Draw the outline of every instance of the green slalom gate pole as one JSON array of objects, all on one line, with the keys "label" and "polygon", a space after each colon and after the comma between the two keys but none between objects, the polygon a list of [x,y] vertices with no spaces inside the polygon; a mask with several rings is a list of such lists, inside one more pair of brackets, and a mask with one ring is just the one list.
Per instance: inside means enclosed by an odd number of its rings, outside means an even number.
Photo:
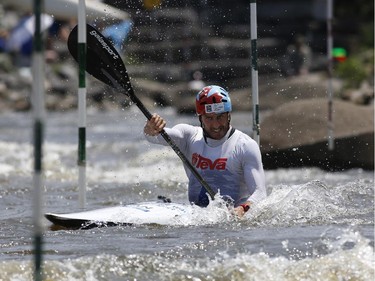
[{"label": "green slalom gate pole", "polygon": [[79,175],[78,179],[79,189],[79,207],[84,209],[86,204],[86,97],[87,93],[86,84],[86,75],[85,71],[86,67],[86,53],[87,49],[86,42],[86,9],[85,0],[79,0],[78,11],[78,53],[79,75],[78,103],[78,169]]},{"label": "green slalom gate pole", "polygon": [[327,0],[327,58],[328,62],[327,66],[328,70],[328,87],[327,91],[328,97],[328,125],[327,123],[328,131],[328,148],[330,151],[334,150],[334,144],[335,140],[334,135],[333,110],[333,88],[332,84],[333,74],[333,56],[332,52],[333,48],[332,22],[333,18],[333,0]]},{"label": "green slalom gate pole", "polygon": [[258,64],[257,59],[258,61],[257,54],[257,7],[256,0],[250,0],[250,20],[251,52],[251,67],[252,89],[253,115],[253,137],[256,142],[260,145],[260,131],[259,110],[259,103],[258,80]]},{"label": "green slalom gate pole", "polygon": [[33,204],[34,248],[34,280],[42,280],[42,244],[43,226],[42,222],[43,188],[43,168],[42,164],[43,152],[44,124],[45,115],[44,88],[44,59],[41,16],[44,5],[43,0],[34,0],[34,12],[35,28],[33,42],[32,67],[33,82],[32,87],[32,95],[31,99],[33,111],[34,126],[33,127],[34,160],[33,189]]}]

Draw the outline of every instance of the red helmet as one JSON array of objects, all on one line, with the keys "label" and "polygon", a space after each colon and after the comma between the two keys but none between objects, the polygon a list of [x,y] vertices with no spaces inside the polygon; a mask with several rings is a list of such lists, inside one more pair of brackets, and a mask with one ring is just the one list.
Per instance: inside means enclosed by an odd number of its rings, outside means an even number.
[{"label": "red helmet", "polygon": [[200,115],[208,113],[217,113],[232,112],[232,106],[229,94],[224,88],[214,85],[204,87],[197,95],[196,98],[196,114]]}]

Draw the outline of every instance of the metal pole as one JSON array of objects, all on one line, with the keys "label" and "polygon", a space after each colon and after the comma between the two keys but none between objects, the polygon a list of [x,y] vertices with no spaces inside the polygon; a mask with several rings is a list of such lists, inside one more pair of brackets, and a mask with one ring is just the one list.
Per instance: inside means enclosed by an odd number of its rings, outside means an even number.
[{"label": "metal pole", "polygon": [[327,88],[328,96],[328,148],[330,151],[334,150],[334,140],[335,142],[334,134],[333,111],[333,88],[332,84],[333,74],[333,58],[332,54],[333,44],[332,25],[333,11],[333,0],[327,0],[327,49],[328,65],[327,63],[328,69],[328,90]]},{"label": "metal pole", "polygon": [[33,117],[34,121],[33,132],[34,154],[34,165],[33,186],[34,190],[33,195],[33,214],[34,236],[34,280],[42,280],[42,244],[43,226],[42,222],[43,188],[43,169],[42,165],[43,151],[42,151],[44,132],[45,107],[44,96],[44,62],[41,15],[44,4],[43,0],[34,0],[34,16],[35,26],[33,42],[32,67],[33,80],[31,101],[33,110]]},{"label": "metal pole", "polygon": [[86,204],[86,97],[87,93],[86,84],[86,74],[85,72],[86,66],[86,9],[85,0],[79,0],[78,13],[78,52],[79,74],[78,104],[78,151],[79,189],[79,207],[83,209]]},{"label": "metal pole", "polygon": [[260,133],[259,110],[259,104],[258,81],[258,74],[257,51],[257,11],[256,0],[250,0],[250,12],[251,44],[251,63],[252,91],[253,113],[253,137],[256,142],[260,145]]}]

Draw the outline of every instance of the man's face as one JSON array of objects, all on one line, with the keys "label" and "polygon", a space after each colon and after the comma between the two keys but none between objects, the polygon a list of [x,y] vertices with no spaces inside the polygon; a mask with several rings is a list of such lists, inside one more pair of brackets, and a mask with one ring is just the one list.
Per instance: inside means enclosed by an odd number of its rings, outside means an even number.
[{"label": "man's face", "polygon": [[208,114],[204,114],[201,116],[202,126],[203,128],[210,138],[217,140],[223,138],[229,129],[230,119],[230,114],[228,113],[217,114],[215,113],[206,113]]}]

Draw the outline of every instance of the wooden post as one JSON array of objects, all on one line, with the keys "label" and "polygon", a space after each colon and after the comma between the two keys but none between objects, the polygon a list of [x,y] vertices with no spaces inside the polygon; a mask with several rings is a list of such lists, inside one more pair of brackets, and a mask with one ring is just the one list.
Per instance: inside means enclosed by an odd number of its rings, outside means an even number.
[{"label": "wooden post", "polygon": [[250,0],[250,12],[251,48],[251,66],[252,88],[252,92],[253,114],[253,137],[256,142],[260,145],[260,133],[259,110],[259,104],[258,81],[258,73],[257,50],[257,11],[256,0]]},{"label": "wooden post", "polygon": [[44,6],[43,0],[34,0],[34,22],[35,26],[33,42],[32,65],[32,71],[33,79],[31,99],[34,123],[33,128],[34,162],[33,187],[33,204],[34,248],[34,280],[42,280],[42,258],[43,212],[43,186],[44,182],[43,177],[43,149],[44,127],[45,114],[44,87],[44,56],[43,47],[42,24],[41,19]]},{"label": "wooden post", "polygon": [[79,177],[78,181],[79,185],[79,207],[84,209],[86,204],[86,97],[87,93],[86,84],[86,74],[85,72],[86,66],[86,7],[85,0],[79,0],[78,11],[78,53],[79,75],[78,103],[78,165]]},{"label": "wooden post", "polygon": [[328,73],[328,87],[327,91],[328,97],[328,125],[327,123],[328,129],[328,148],[330,151],[334,150],[334,145],[335,139],[334,134],[333,111],[333,88],[332,84],[333,74],[333,58],[332,54],[333,46],[332,23],[333,13],[333,0],[327,0],[327,57],[328,63],[327,62]]}]

